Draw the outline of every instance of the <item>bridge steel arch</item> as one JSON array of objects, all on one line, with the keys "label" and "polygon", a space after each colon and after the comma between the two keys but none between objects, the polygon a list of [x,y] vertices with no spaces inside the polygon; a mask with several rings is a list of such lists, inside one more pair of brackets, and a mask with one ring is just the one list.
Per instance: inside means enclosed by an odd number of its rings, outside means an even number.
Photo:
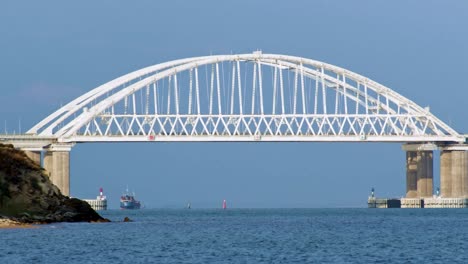
[{"label": "bridge steel arch", "polygon": [[60,142],[157,141],[280,141],[399,142],[413,143],[434,142],[463,142],[465,138],[424,108],[389,88],[361,75],[327,63],[299,57],[255,52],[250,54],[205,56],[176,60],[147,67],[122,76],[100,86],[79,97],[56,111],[30,129],[27,133],[41,136],[54,137]]}]

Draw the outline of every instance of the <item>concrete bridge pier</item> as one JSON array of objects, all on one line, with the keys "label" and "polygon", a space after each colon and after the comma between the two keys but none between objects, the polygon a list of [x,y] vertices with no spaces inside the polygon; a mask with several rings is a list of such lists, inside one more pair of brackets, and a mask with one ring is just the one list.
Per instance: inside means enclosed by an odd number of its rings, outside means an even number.
[{"label": "concrete bridge pier", "polygon": [[452,157],[452,151],[442,150],[441,149],[440,156],[440,196],[444,198],[450,198],[454,197],[452,193],[452,173],[451,169]]},{"label": "concrete bridge pier", "polygon": [[433,193],[433,151],[437,147],[432,144],[405,144],[402,149],[406,151],[406,198],[417,198],[432,197]]},{"label": "concrete bridge pier", "polygon": [[22,149],[30,159],[37,163],[39,165],[41,165],[41,157],[42,149]]},{"label": "concrete bridge pier", "polygon": [[441,148],[441,164],[440,168],[441,186],[441,196],[445,198],[468,198],[468,153],[463,147],[459,148],[456,146],[446,146]]},{"label": "concrete bridge pier", "polygon": [[44,168],[47,172],[52,183],[56,185],[64,195],[69,196],[70,194],[70,151],[73,144],[52,144],[48,149],[47,147],[44,157]]},{"label": "concrete bridge pier", "polygon": [[468,162],[468,158],[467,151],[452,151],[451,171],[452,173],[452,187],[453,195],[459,195],[456,197],[468,198],[468,168],[467,166]]},{"label": "concrete bridge pier", "polygon": [[419,196],[424,198],[433,196],[433,151],[418,151],[418,160],[417,183],[417,187]]},{"label": "concrete bridge pier", "polygon": [[406,151],[406,198],[415,198],[419,196],[418,194],[417,183],[417,167],[418,163],[417,161],[418,153],[415,151]]}]

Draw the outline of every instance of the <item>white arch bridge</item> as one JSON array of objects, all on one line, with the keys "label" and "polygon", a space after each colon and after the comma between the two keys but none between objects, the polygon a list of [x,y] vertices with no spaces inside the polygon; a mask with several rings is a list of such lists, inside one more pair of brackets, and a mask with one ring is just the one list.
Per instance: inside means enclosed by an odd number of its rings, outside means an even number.
[{"label": "white arch bridge", "polygon": [[60,142],[129,141],[247,141],[255,140],[270,141],[355,141],[426,142],[462,142],[465,138],[430,113],[427,108],[423,108],[392,90],[365,77],[342,68],[313,60],[298,57],[257,53],[250,54],[210,56],[185,59],[158,64],[125,75],[102,85],[75,99],[31,128],[27,133],[55,137]]},{"label": "white arch bridge", "polygon": [[[93,89],[54,112],[29,130],[26,135],[9,138],[5,136],[3,141],[12,142],[18,147],[32,151],[47,149],[44,159],[44,166],[50,170],[52,175],[59,174],[52,164],[63,162],[66,158],[52,153],[68,153],[73,144],[81,142],[149,142],[174,141],[265,141],[398,142],[405,143],[410,152],[432,151],[434,146],[451,147],[464,152],[465,137],[430,113],[429,109],[420,106],[389,88],[354,72],[322,62],[300,57],[255,52],[251,54],[205,56],[177,60],[158,64],[129,73]],[[61,189],[68,194],[68,178],[60,180]],[[420,191],[416,185],[416,196],[426,196],[430,190]],[[64,173],[68,175],[68,167]]]}]

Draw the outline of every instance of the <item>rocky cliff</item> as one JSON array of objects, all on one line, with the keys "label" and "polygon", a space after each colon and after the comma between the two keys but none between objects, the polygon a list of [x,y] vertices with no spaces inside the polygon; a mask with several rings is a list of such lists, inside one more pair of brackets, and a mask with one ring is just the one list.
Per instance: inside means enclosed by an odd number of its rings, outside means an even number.
[{"label": "rocky cliff", "polygon": [[60,190],[54,185],[53,185],[40,166],[28,158],[24,152],[13,148],[13,146],[0,144],[0,218],[8,218],[25,223],[78,222],[104,222],[109,220],[103,218],[99,215],[85,202],[75,198],[70,198],[61,194]]}]

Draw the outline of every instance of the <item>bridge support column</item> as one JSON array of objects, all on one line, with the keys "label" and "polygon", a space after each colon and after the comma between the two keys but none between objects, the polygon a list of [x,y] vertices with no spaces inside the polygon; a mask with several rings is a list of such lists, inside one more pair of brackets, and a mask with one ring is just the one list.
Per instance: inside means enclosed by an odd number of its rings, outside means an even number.
[{"label": "bridge support column", "polygon": [[407,151],[406,154],[406,198],[414,198],[418,197],[417,182],[417,156],[418,156],[416,151]]},{"label": "bridge support column", "polygon": [[55,144],[50,147],[47,150],[44,157],[44,167],[48,174],[51,181],[55,185],[59,188],[63,195],[70,196],[70,152],[72,145],[68,144]]},{"label": "bridge support column", "polygon": [[24,151],[28,157],[39,165],[41,165],[41,151],[29,150],[24,150]]},{"label": "bridge support column", "polygon": [[432,197],[433,193],[433,151],[419,151],[418,153],[417,180],[417,188],[419,197]]},{"label": "bridge support column", "polygon": [[449,198],[468,198],[468,153],[466,145],[447,145],[441,147],[441,164],[440,168],[441,186],[441,196]]},{"label": "bridge support column", "polygon": [[452,193],[452,164],[451,166],[452,158],[452,151],[444,150],[443,149],[440,153],[440,196],[444,198],[450,198],[454,197]]},{"label": "bridge support column", "polygon": [[406,198],[415,198],[432,197],[433,193],[433,150],[438,148],[433,144],[405,144],[402,149],[406,151]]},{"label": "bridge support column", "polygon": [[453,197],[468,197],[468,158],[467,151],[452,151],[451,167],[452,181],[452,193]]}]

